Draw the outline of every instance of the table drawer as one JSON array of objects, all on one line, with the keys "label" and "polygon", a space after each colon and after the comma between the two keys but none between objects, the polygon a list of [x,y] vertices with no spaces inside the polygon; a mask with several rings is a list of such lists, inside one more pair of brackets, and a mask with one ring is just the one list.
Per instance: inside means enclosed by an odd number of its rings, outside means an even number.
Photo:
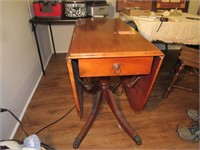
[{"label": "table drawer", "polygon": [[79,59],[79,72],[81,77],[88,77],[107,76],[115,76],[130,75],[145,74],[149,74],[150,72],[153,59],[153,57],[134,57],[132,58],[106,58],[100,59],[102,58],[88,59]]}]

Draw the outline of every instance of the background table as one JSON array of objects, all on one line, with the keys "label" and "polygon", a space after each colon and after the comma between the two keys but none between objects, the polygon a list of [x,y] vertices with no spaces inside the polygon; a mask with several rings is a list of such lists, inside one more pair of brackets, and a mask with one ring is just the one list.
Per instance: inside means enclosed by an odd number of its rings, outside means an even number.
[{"label": "background table", "polygon": [[56,51],[54,41],[53,34],[52,30],[51,25],[63,25],[63,24],[67,25],[76,24],[74,23],[78,20],[77,19],[67,18],[41,18],[34,17],[28,21],[32,24],[32,28],[33,30],[36,43],[39,57],[42,70],[44,76],[45,74],[45,70],[44,68],[42,59],[41,54],[41,50],[39,44],[38,38],[36,30],[38,24],[48,25],[49,27],[51,38],[51,40],[53,48],[54,54],[56,54]]},{"label": "background table", "polygon": [[[122,13],[120,13],[120,17],[125,21],[129,20],[130,22],[132,19],[135,23],[141,35],[145,37],[148,41],[161,41],[167,43],[187,44],[190,45],[199,45],[200,43],[200,20],[188,19],[186,18],[195,18],[200,19],[200,16],[184,13],[183,12],[181,16],[168,16],[169,20],[168,22],[164,22],[163,21],[162,26],[160,21],[155,17],[157,16],[129,16]],[[159,30],[159,28],[160,24],[161,26]]]}]

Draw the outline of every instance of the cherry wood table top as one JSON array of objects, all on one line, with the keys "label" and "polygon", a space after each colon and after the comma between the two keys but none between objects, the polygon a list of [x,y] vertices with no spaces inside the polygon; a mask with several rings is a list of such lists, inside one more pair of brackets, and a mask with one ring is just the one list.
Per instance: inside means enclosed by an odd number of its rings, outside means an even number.
[{"label": "cherry wood table top", "polygon": [[144,38],[136,31],[125,23],[119,18],[105,19],[83,18],[85,19],[79,19],[76,23],[69,50],[68,57],[69,59],[90,58],[99,58],[118,57],[122,57],[143,56],[162,56],[163,54],[158,48]]}]

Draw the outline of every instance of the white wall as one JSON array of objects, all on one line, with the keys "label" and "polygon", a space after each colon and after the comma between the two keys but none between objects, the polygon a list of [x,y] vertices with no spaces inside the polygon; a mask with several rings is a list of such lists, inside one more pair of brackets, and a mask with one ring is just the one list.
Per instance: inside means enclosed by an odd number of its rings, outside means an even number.
[{"label": "white wall", "polygon": [[72,35],[74,29],[74,25],[52,25],[52,30],[54,39],[55,47],[57,53],[67,53],[68,51],[68,50],[70,43]]},{"label": "white wall", "polygon": [[[31,18],[29,9],[28,4],[28,0],[0,0],[0,56],[0,107],[9,109],[21,119],[23,115],[40,78],[42,73],[34,39],[32,31],[31,26],[28,20]],[[15,132],[17,128],[17,123],[15,119],[8,113],[0,113],[0,140],[5,139],[11,138]],[[48,63],[47,62],[48,54],[44,56],[44,64]]]}]

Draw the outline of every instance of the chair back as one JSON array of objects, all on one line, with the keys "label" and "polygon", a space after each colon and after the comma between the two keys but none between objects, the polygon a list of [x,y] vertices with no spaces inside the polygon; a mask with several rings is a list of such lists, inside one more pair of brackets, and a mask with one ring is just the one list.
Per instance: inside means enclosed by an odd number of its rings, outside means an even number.
[{"label": "chair back", "polygon": [[181,51],[179,57],[179,58],[184,64],[189,66],[192,67],[199,69],[199,50],[197,49],[192,48],[184,46],[181,48]]}]

